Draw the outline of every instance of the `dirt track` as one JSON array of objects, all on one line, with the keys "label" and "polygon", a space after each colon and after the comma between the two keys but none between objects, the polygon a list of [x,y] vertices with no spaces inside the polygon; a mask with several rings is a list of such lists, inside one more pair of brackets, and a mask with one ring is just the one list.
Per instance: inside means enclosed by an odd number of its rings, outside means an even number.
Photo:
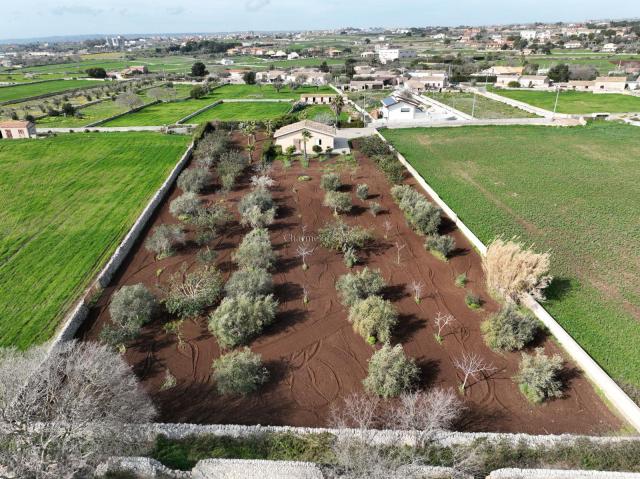
[{"label": "dirt track", "polygon": [[[317,245],[304,272],[295,251],[300,241],[315,243],[314,235],[321,226],[334,219],[330,209],[321,206],[324,192],[319,188],[320,175],[327,164],[313,161],[307,170],[297,164],[287,170],[277,163],[272,173],[277,185],[272,191],[280,209],[276,222],[269,230],[279,258],[274,273],[275,293],[281,305],[275,323],[249,346],[262,356],[271,373],[271,381],[257,394],[242,399],[218,396],[211,378],[211,363],[221,352],[207,329],[205,319],[184,322],[185,347],[179,349],[174,338],[162,331],[162,317],[145,327],[142,336],[127,349],[126,356],[161,410],[161,421],[176,422],[325,426],[329,407],[351,392],[361,390],[367,362],[373,349],[351,329],[345,308],[338,302],[334,286],[337,278],[348,271],[339,255]],[[526,401],[511,378],[516,372],[520,353],[495,354],[484,345],[479,329],[481,321],[499,307],[483,290],[480,258],[461,234],[445,221],[441,232],[454,235],[459,249],[448,263],[437,260],[423,248],[423,240],[410,229],[390,196],[388,182],[368,159],[360,158],[358,171],[344,170],[341,176],[356,205],[344,220],[373,229],[377,241],[363,255],[364,265],[380,269],[389,286],[383,295],[393,301],[401,316],[394,337],[421,366],[423,387],[435,385],[455,388],[459,381],[451,360],[465,351],[477,352],[499,369],[489,378],[474,382],[465,395],[468,412],[459,426],[461,430],[542,433],[604,433],[619,429],[622,425],[597,396],[589,383],[568,363],[566,398],[535,407]],[[99,301],[81,335],[93,339],[108,318],[107,307],[111,293],[121,285],[142,282],[150,286],[163,281],[185,261],[193,267],[197,246],[190,244],[177,255],[157,262],[142,246],[136,248],[126,265]],[[218,251],[217,265],[227,277],[235,267],[229,258],[246,231],[235,223],[210,245]],[[472,311],[464,304],[465,290],[454,285],[454,278],[465,271],[470,281],[467,287],[486,300],[482,311]],[[440,345],[434,340],[433,318],[440,311],[458,319]],[[371,201],[379,202],[385,211],[374,218],[355,196],[355,184],[368,183]],[[249,190],[248,176],[225,199],[234,211],[238,199]],[[427,286],[420,305],[413,301],[407,286],[416,279]],[[167,368],[179,380],[174,389],[159,391]],[[177,222],[170,215],[166,201],[153,224]],[[549,353],[559,352],[555,343],[540,337],[534,346],[542,344]],[[396,240],[403,246],[400,265],[396,264]],[[383,222],[388,219],[393,226],[386,240]],[[304,286],[309,290],[310,303],[305,306],[302,300]],[[311,175],[311,182],[298,182],[298,175]],[[215,201],[223,197],[211,192],[203,196]]]}]

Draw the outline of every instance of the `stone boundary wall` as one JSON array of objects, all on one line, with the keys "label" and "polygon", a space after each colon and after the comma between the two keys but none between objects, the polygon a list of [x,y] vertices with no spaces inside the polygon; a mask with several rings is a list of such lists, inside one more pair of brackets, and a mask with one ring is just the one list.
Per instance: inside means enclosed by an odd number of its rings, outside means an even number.
[{"label": "stone boundary wall", "polygon": [[429,105],[438,107],[464,120],[475,120],[472,116],[454,108],[449,105],[445,104],[427,96],[412,94],[412,97],[421,103]]},{"label": "stone boundary wall", "polygon": [[79,327],[86,318],[89,311],[88,305],[90,293],[95,287],[102,288],[108,286],[114,274],[126,258],[146,227],[148,222],[164,199],[180,174],[191,158],[195,143],[192,142],[160,187],[155,193],[129,231],[95,279],[86,290],[71,312],[65,318],[49,346],[50,350],[60,343],[73,339]]},{"label": "stone boundary wall", "polygon": [[[37,84],[49,82],[53,81],[64,80],[68,80],[65,78],[56,78],[52,79],[48,79],[38,80],[27,82],[4,82],[0,83],[0,89],[8,87]],[[8,72],[8,74],[13,74],[10,72]],[[22,73],[18,71],[17,73]]]},{"label": "stone boundary wall", "polygon": [[161,103],[161,100],[154,100],[154,101],[144,104],[140,106],[118,114],[93,122],[84,127],[91,127],[98,126],[115,119],[122,117],[131,113],[137,112],[149,106]]},{"label": "stone boundary wall", "polygon": [[[573,360],[619,413],[634,427],[636,431],[640,431],[640,408],[564,329],[537,301],[528,295],[524,303],[548,329]],[[486,247],[416,170],[380,133],[376,131],[377,135],[385,141],[398,158],[420,185],[469,240],[482,256],[486,255]]]},{"label": "stone boundary wall", "polygon": [[266,103],[288,103],[286,102],[292,103],[298,100],[293,99],[258,99],[236,98],[230,99],[223,99],[222,101],[225,103],[257,103],[261,102]]},{"label": "stone boundary wall", "polygon": [[202,113],[218,105],[223,103],[223,100],[218,100],[196,111],[177,121],[176,124],[182,124],[201,113]]},{"label": "stone boundary wall", "polygon": [[429,128],[434,127],[438,128],[447,127],[476,126],[495,126],[524,125],[547,126],[562,127],[584,125],[587,123],[584,119],[566,119],[532,118],[509,118],[507,119],[484,119],[462,120],[432,121],[414,120],[386,122],[382,125],[390,129],[405,128]]},{"label": "stone boundary wall", "polygon": [[640,479],[640,473],[601,471],[569,470],[531,469],[504,468],[492,471],[486,479]]},{"label": "stone boundary wall", "polygon": [[[469,88],[469,90],[492,100],[501,102],[511,106],[546,118],[551,118],[555,114],[551,111],[536,107],[523,102],[511,99],[494,93],[483,91],[477,88]],[[563,118],[570,118],[573,116],[569,115],[556,113],[554,117]]]},{"label": "stone boundary wall", "polygon": [[179,127],[153,126],[141,126],[119,127],[67,127],[49,128],[43,129],[38,132],[39,135],[50,133],[73,133],[96,132],[103,132],[107,133],[114,132],[150,131],[165,132],[170,131],[177,134],[188,134],[191,129],[191,125],[182,125]]}]

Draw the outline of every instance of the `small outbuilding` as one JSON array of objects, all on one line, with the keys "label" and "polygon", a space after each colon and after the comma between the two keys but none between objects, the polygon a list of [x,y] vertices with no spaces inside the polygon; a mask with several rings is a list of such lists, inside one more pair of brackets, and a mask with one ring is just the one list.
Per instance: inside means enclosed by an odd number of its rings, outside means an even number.
[{"label": "small outbuilding", "polygon": [[626,77],[612,77],[597,77],[595,80],[595,84],[594,91],[598,92],[613,93],[620,93],[624,92],[627,86],[627,82]]},{"label": "small outbuilding", "polygon": [[313,146],[318,145],[324,152],[329,147],[334,150],[337,131],[335,127],[321,123],[308,120],[305,120],[287,125],[275,131],[273,136],[276,144],[280,146],[284,152],[293,145],[296,153],[300,153],[304,150],[303,131],[306,131],[312,136],[307,139],[307,151],[311,152]]},{"label": "small outbuilding", "polygon": [[29,121],[16,120],[0,121],[0,138],[5,139],[17,139],[32,138],[36,136],[36,127],[34,123]]},{"label": "small outbuilding", "polygon": [[309,104],[330,104],[336,98],[336,94],[310,93],[308,94],[301,94],[300,101]]}]

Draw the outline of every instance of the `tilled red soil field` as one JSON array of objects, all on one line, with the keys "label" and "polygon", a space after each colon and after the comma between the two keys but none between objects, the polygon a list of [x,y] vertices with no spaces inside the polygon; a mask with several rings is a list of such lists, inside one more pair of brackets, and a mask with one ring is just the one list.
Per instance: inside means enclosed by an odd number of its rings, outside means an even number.
[{"label": "tilled red soil field", "polygon": [[[319,188],[320,176],[333,162],[312,161],[309,168],[302,168],[297,161],[290,169],[276,163],[271,174],[277,185],[271,190],[278,205],[277,221],[270,228],[272,243],[279,257],[274,272],[275,294],[280,303],[276,321],[248,346],[261,355],[270,372],[270,381],[257,393],[246,397],[220,397],[211,376],[212,361],[220,355],[220,349],[207,328],[207,318],[185,322],[183,347],[161,327],[166,318],[160,318],[145,326],[142,335],[127,349],[125,356],[160,409],[160,420],[167,422],[325,426],[330,407],[354,391],[361,391],[369,357],[374,349],[353,331],[335,291],[336,278],[350,271],[343,263],[342,256],[315,243],[315,233],[334,218],[330,209],[322,206],[324,192]],[[623,424],[604,404],[587,380],[567,361],[566,368],[566,397],[537,407],[527,402],[513,381],[521,354],[517,353],[496,354],[484,345],[479,323],[499,307],[484,290],[480,258],[460,232],[445,220],[440,232],[454,236],[458,249],[449,262],[440,261],[423,248],[424,239],[412,231],[392,199],[388,182],[371,161],[357,154],[359,167],[342,171],[343,191],[351,191],[355,207],[343,220],[373,229],[375,243],[362,253],[363,266],[379,269],[389,285],[383,295],[392,301],[400,315],[393,341],[402,343],[406,353],[415,358],[422,371],[421,386],[457,387],[460,375],[451,362],[465,351],[478,353],[498,369],[490,377],[473,382],[465,393],[466,413],[459,425],[460,430],[541,433],[605,433],[619,429]],[[105,291],[80,334],[84,339],[95,339],[109,315],[107,308],[112,292],[124,284],[143,283],[154,289],[184,262],[195,267],[197,246],[189,244],[172,257],[158,261],[140,243],[110,287]],[[247,230],[235,222],[210,244],[219,253],[216,263],[226,277],[236,268],[230,257]],[[202,196],[209,201],[225,200],[237,216],[236,204],[249,190],[248,174],[230,194],[223,196],[213,191]],[[467,287],[485,301],[482,310],[472,311],[465,305],[465,288],[455,287],[455,277],[465,271],[469,280]],[[371,200],[380,203],[384,211],[375,218],[355,195],[355,184],[368,183]],[[433,319],[439,311],[457,318],[439,345],[434,338]],[[295,250],[303,240],[316,247],[304,272]],[[414,301],[408,286],[414,281],[422,281],[426,287],[420,305]],[[169,212],[167,200],[153,221],[153,225],[177,222]],[[548,354],[561,352],[554,342],[541,336],[532,347],[543,346]],[[161,390],[167,368],[178,379],[174,389]],[[309,304],[303,304],[303,287],[309,291]],[[396,243],[403,244],[398,265]],[[312,181],[298,181],[298,175],[309,175]],[[392,223],[386,238],[385,221]],[[170,199],[180,194],[175,190]]]}]

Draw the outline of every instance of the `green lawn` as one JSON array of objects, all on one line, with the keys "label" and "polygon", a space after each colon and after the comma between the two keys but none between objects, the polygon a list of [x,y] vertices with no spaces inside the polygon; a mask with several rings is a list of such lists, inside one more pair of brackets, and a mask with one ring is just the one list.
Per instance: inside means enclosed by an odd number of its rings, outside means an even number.
[{"label": "green lawn", "polygon": [[0,87],[0,102],[15,100],[53,93],[62,92],[78,88],[93,87],[103,86],[103,82],[88,80],[56,80],[40,83]]},{"label": "green lawn", "polygon": [[518,235],[527,241],[535,242],[537,250],[551,252],[553,273],[556,278],[545,306],[586,351],[618,381],[640,385],[640,266],[638,259],[640,195],[640,135],[637,127],[605,122],[595,122],[585,127],[557,128],[531,126],[443,128],[439,129],[393,129],[382,132],[415,167],[481,240],[486,243],[498,235]]},{"label": "green lawn", "polygon": [[486,119],[521,118],[528,118],[537,116],[522,110],[518,109],[497,101],[476,94],[475,105],[474,109],[474,95],[471,93],[447,93],[428,92],[423,95],[450,106],[469,115],[473,114],[475,118]]},{"label": "green lawn", "polygon": [[45,341],[51,337],[66,311],[103,265],[136,219],[153,193],[164,180],[183,152],[189,140],[186,136],[137,133],[68,134],[40,140],[0,141],[0,167],[3,173],[0,179],[0,227],[3,232],[0,239],[0,346],[17,346],[22,348]]},{"label": "green lawn", "polygon": [[284,87],[278,93],[272,85],[261,85],[263,86],[240,84],[232,84],[223,86],[212,91],[213,97],[217,99],[299,99],[301,94],[312,93],[335,93],[335,91],[327,86],[322,87],[306,86],[300,87],[294,90],[288,87]]},{"label": "green lawn", "polygon": [[[311,120],[315,120],[317,117],[322,116],[329,115],[335,119],[335,114],[329,105],[307,105],[303,110],[298,113],[298,117],[302,119],[303,118]],[[348,121],[349,117],[349,113],[346,111],[342,111],[339,117],[339,121]]]},{"label": "green lawn", "polygon": [[292,105],[290,102],[241,102],[235,103],[232,102],[220,104],[204,112],[189,120],[187,123],[200,123],[206,121],[218,120],[225,121],[242,121],[275,119],[285,114],[291,109]]},{"label": "green lawn", "polygon": [[[558,100],[557,112],[569,114],[584,114],[602,112],[614,113],[633,112],[640,112],[640,98],[621,94],[594,94],[589,92],[561,91]],[[489,89],[494,93],[544,109],[553,111],[556,96],[556,92],[522,90]]]}]

